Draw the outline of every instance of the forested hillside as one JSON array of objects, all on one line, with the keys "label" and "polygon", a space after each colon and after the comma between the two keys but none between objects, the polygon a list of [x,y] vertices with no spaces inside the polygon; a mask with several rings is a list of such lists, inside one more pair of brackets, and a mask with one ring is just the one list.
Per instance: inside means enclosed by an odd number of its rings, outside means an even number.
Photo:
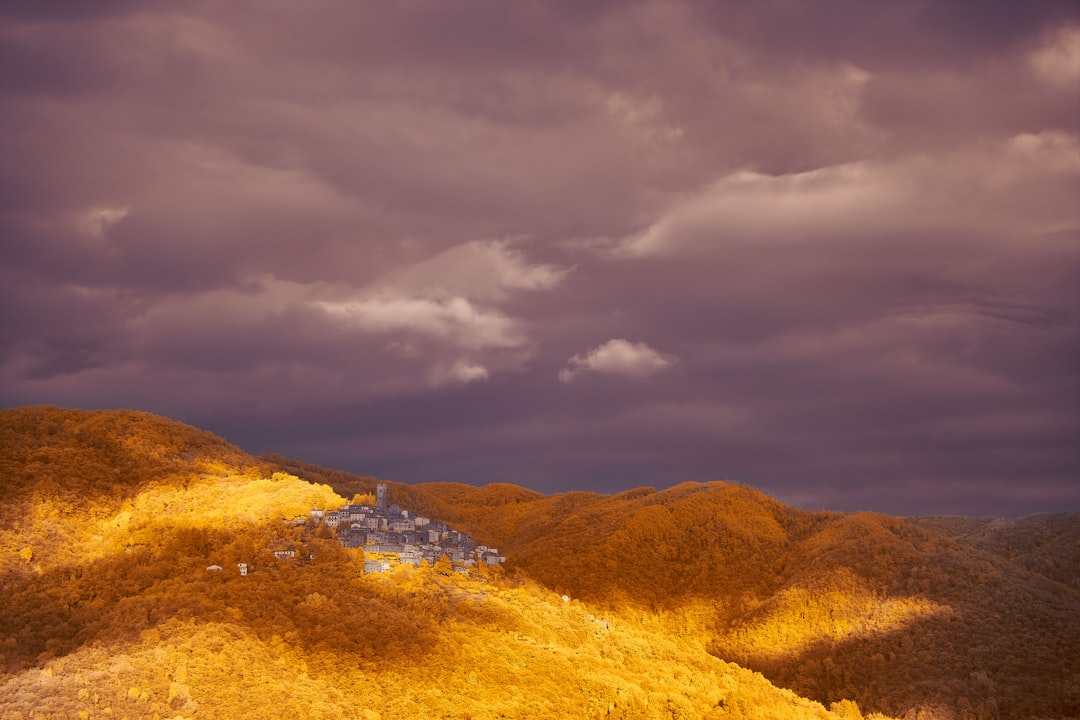
[{"label": "forested hillside", "polygon": [[[142,413],[27,408],[0,411],[0,718],[460,718],[859,718],[859,708],[847,699],[827,707],[770,684],[764,677],[711,655],[693,616],[577,593],[571,599],[524,571],[476,570],[466,577],[446,564],[365,575],[363,552],[343,549],[326,527],[310,533],[296,521],[313,507],[334,508],[346,500],[325,484],[311,483],[249,456],[206,432]],[[448,520],[499,519],[496,509],[548,500],[518,488],[415,488],[424,512]],[[296,558],[278,559],[272,551],[282,547],[297,548]],[[407,506],[410,495],[395,484],[395,501]],[[359,491],[366,480],[340,476]],[[496,521],[487,538],[504,531]]]},{"label": "forested hillside", "polygon": [[[902,519],[879,515],[800,511],[743,486],[724,483],[686,484],[658,492],[646,487],[612,496],[578,493],[545,496],[513,485],[389,484],[394,503],[450,523],[507,556],[507,567],[464,576],[443,565],[365,576],[362,552],[343,549],[326,527],[313,532],[297,523],[314,506],[332,508],[375,489],[376,480],[273,456],[254,458],[209,433],[145,413],[26,408],[0,412],[0,709],[0,717],[445,717],[802,718],[884,713],[894,717],[1069,718],[1080,716],[1080,603],[1076,514],[1047,515],[1015,521],[946,518]],[[273,550],[296,548],[296,559],[278,559]]]},{"label": "forested hillside", "polygon": [[[932,717],[989,718],[1072,718],[1080,716],[1080,601],[1075,572],[1079,547],[1075,515],[1037,521],[997,522],[998,531],[987,533],[984,521],[964,521],[963,528],[867,513],[807,512],[788,507],[750,488],[726,483],[684,484],[658,493],[647,487],[610,497],[576,492],[547,497],[509,486],[474,487],[438,483],[413,486],[392,485],[392,493],[422,508],[450,513],[472,534],[501,548],[509,562],[552,589],[610,609],[633,607],[683,621],[683,632],[701,639],[715,656],[761,671],[774,682],[825,703],[854,697],[862,708],[903,715],[922,710]],[[370,491],[374,481],[275,457],[264,458],[302,476],[332,484],[340,492]]]},{"label": "forested hillside", "polygon": [[1039,573],[1052,580],[1080,590],[1080,512],[1063,512],[1038,514],[1014,520],[998,518],[935,517],[915,518],[917,523],[926,527],[942,531],[959,540],[1008,560],[1020,568]]}]

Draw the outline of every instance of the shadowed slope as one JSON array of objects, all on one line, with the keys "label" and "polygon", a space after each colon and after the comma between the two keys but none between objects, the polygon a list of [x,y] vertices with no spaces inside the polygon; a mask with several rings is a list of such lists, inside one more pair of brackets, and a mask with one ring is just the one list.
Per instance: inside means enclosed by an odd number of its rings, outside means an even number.
[{"label": "shadowed slope", "polygon": [[[659,492],[644,488],[612,496],[573,492],[544,498],[495,486],[481,489],[435,484],[390,487],[426,509],[450,503],[455,517],[473,535],[499,547],[510,563],[558,592],[611,608],[639,608],[668,618],[672,632],[703,639],[716,655],[764,672],[775,681],[824,702],[855,696],[863,707],[898,714],[922,707],[929,712],[957,712],[959,717],[1071,718],[1080,700],[1080,592],[1033,573],[927,523],[869,513],[848,514],[798,511],[749,488],[725,483],[687,483]],[[1065,568],[1080,548],[1067,522],[1028,539],[1022,528],[1011,529],[1009,548],[1033,543],[1047,564]],[[319,469],[309,465],[297,472],[313,479],[324,477]],[[370,479],[351,479],[365,488]]]},{"label": "shadowed slope", "polygon": [[1080,590],[1080,512],[1038,514],[1018,519],[941,517],[919,518],[915,521],[926,527],[937,529],[964,542],[1008,560],[1019,567],[1042,574],[1047,578]]},{"label": "shadowed slope", "polygon": [[[17,428],[0,449],[0,463],[15,476],[0,499],[4,515],[0,561],[0,718],[71,717],[366,718],[424,717],[485,719],[551,717],[640,719],[695,718],[837,718],[836,713],[709,654],[701,638],[672,635],[668,623],[654,615],[601,609],[562,597],[524,578],[504,578],[498,570],[466,577],[441,564],[433,568],[400,568],[387,575],[363,575],[363,555],[292,521],[313,506],[334,507],[345,501],[328,488],[276,471],[210,435],[138,413],[83,413],[47,408],[0,412],[0,426]],[[440,486],[436,490],[479,515],[532,504],[535,494],[509,487]],[[297,549],[298,560],[278,560],[271,551],[284,543]],[[418,488],[415,499],[452,510],[446,501]],[[848,718],[859,716],[849,704],[837,707]],[[248,564],[246,577],[236,572],[239,561]]]},{"label": "shadowed slope", "polygon": [[110,508],[156,484],[189,484],[194,477],[230,472],[270,475],[270,467],[208,432],[147,413],[132,411],[87,412],[46,406],[38,406],[0,411],[0,476],[3,482],[4,500],[0,505],[0,528],[15,526],[47,505],[60,516],[85,511],[93,514]]}]

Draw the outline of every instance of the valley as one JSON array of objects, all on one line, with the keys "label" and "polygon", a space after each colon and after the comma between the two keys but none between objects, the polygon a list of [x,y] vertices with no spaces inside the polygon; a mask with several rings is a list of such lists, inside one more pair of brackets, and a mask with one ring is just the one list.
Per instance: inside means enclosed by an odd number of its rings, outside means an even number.
[{"label": "valley", "polygon": [[[1076,513],[997,522],[806,511],[784,505],[749,487],[717,482],[603,495],[577,492],[546,496],[513,485],[403,484],[357,476],[275,456],[253,457],[204,431],[144,413],[35,407],[0,411],[0,469],[5,487],[0,512],[0,717],[174,717],[715,718],[1070,718],[1080,713],[1080,592],[1076,584]],[[365,573],[365,552],[335,537],[343,526],[305,530],[293,521],[317,508],[336,513],[376,493],[381,482],[399,508],[463,534],[506,559],[455,573],[453,558]],[[273,554],[301,544],[308,556],[302,564]],[[243,578],[233,569],[241,562],[253,569]]]}]

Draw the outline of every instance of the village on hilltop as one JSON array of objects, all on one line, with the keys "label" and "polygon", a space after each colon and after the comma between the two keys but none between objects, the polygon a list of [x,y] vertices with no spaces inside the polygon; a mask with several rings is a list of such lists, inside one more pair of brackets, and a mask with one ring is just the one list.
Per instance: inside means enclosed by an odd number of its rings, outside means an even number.
[{"label": "village on hilltop", "polygon": [[364,504],[349,504],[338,510],[331,511],[316,509],[311,510],[311,517],[317,526],[321,524],[335,532],[338,539],[345,548],[362,548],[365,553],[364,573],[385,572],[394,564],[418,566],[422,563],[433,565],[444,556],[448,557],[457,571],[467,573],[469,568],[479,564],[496,565],[505,561],[496,548],[478,544],[467,534],[451,529],[444,523],[417,515],[388,502],[388,486],[384,483],[377,483],[375,506]]}]

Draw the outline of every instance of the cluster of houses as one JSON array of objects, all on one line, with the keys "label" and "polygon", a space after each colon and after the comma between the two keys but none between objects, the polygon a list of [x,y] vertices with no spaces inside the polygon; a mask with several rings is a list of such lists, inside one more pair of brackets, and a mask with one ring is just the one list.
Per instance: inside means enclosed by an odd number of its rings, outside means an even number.
[{"label": "cluster of houses", "polygon": [[365,573],[388,571],[394,563],[418,566],[422,563],[433,565],[444,556],[448,556],[456,571],[468,573],[468,568],[479,564],[496,565],[505,561],[496,548],[479,545],[466,534],[449,528],[446,524],[410,512],[388,502],[388,489],[386,483],[378,483],[376,490],[376,505],[350,504],[338,510],[332,511],[313,509],[310,516],[316,525],[322,524],[334,531],[339,541],[347,548],[362,548],[365,552]]}]

